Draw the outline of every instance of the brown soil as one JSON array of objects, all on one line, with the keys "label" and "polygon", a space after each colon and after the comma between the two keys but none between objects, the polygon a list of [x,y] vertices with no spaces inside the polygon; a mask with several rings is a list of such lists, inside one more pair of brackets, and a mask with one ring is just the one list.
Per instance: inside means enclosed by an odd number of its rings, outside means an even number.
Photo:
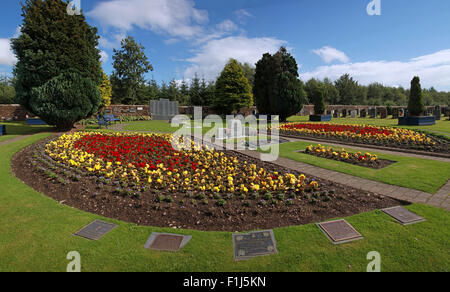
[{"label": "brown soil", "polygon": [[[175,193],[142,189],[142,186],[129,186],[125,189],[116,182],[110,182],[68,167],[57,166],[42,150],[47,140],[26,148],[12,158],[12,171],[21,180],[36,190],[64,204],[99,215],[145,226],[166,227],[212,231],[231,231],[231,232],[273,228],[313,223],[338,217],[345,217],[382,208],[392,207],[403,203],[391,198],[355,189],[305,174],[309,180],[316,180],[319,184],[319,190],[294,197],[289,194],[284,194],[284,198],[273,193],[273,199],[262,200],[263,194],[258,199],[248,195],[245,199],[238,196],[228,197],[224,195],[219,198],[206,193],[207,202],[204,198],[182,193]],[[245,160],[271,171],[287,172],[299,175],[300,173],[269,163],[260,161],[234,152],[227,152],[227,155],[236,156],[241,160]],[[161,195],[172,197],[172,202],[158,202]],[[216,204],[221,199],[226,199],[226,204],[221,207]]]},{"label": "brown soil", "polygon": [[340,157],[331,157],[318,154],[310,153],[306,151],[299,151],[299,153],[301,153],[321,158],[338,161],[363,167],[375,169],[382,169],[396,163],[396,161],[387,160],[383,159],[377,159],[375,162],[365,161],[347,160]]}]

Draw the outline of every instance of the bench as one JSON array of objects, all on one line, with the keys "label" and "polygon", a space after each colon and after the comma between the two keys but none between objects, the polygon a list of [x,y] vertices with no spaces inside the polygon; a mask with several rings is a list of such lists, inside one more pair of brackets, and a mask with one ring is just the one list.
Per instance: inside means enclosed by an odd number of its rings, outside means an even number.
[{"label": "bench", "polygon": [[119,122],[121,121],[120,118],[116,118],[113,114],[106,114],[108,115],[104,115],[104,119],[108,121],[109,122]]},{"label": "bench", "polygon": [[6,126],[4,125],[0,125],[0,136],[6,135]]},{"label": "bench", "polygon": [[27,119],[26,122],[27,125],[32,126],[43,126],[47,125],[47,123],[40,119]]},{"label": "bench", "polygon": [[108,128],[109,120],[104,117],[106,116],[101,117],[99,116],[95,117],[97,118],[99,128],[100,130],[102,126],[105,126],[106,130]]}]

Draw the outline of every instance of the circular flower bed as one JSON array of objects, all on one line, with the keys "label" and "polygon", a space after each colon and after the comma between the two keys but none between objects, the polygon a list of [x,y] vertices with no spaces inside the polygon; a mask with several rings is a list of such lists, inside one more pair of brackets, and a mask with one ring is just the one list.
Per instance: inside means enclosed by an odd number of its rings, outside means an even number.
[{"label": "circular flower bed", "polygon": [[380,169],[388,166],[396,162],[393,161],[379,159],[377,155],[368,153],[363,153],[359,152],[355,153],[348,152],[344,149],[338,150],[333,150],[331,147],[327,148],[319,144],[318,146],[311,145],[306,148],[305,153],[311,155],[343,162],[366,167],[371,168]]},{"label": "circular flower bed", "polygon": [[[317,189],[319,184],[315,181],[307,181],[305,175],[281,174],[277,172],[270,172],[251,163],[241,162],[236,157],[229,157],[223,152],[197,146],[192,142],[192,150],[186,151],[177,151],[172,146],[172,136],[155,134],[141,135],[132,135],[118,134],[114,135],[77,133],[72,135],[63,135],[57,140],[48,144],[46,148],[46,153],[55,160],[63,164],[76,167],[113,181],[118,180],[123,183],[140,184],[147,186],[153,189],[166,190],[177,192],[210,192],[220,194],[247,194],[251,192],[262,193],[270,191],[275,192],[288,192],[300,193],[307,189]],[[185,142],[181,139],[174,142],[180,146]]]},{"label": "circular flower bed", "polygon": [[412,130],[400,128],[367,126],[365,125],[344,125],[334,124],[312,123],[288,123],[280,125],[279,131],[282,134],[306,137],[321,138],[338,141],[345,141],[360,144],[366,144],[389,147],[446,153],[450,152],[450,144],[448,140],[441,138],[417,132]]},{"label": "circular flower bed", "polygon": [[209,230],[239,231],[271,228],[310,223],[337,217],[343,217],[371,210],[399,205],[398,201],[292,171],[277,165],[260,161],[236,152],[217,151],[196,145],[192,142],[177,138],[176,144],[192,143],[192,150],[176,150],[171,143],[174,139],[171,135],[155,134],[122,134],[74,133],[33,145],[14,156],[12,163],[13,172],[24,182],[61,203],[101,215],[142,225]]}]

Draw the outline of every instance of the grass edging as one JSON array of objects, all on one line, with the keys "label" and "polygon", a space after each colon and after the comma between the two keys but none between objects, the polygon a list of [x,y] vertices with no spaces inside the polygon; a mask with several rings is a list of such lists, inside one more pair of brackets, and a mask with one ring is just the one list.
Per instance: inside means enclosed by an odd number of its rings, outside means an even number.
[{"label": "grass edging", "polygon": [[[448,271],[450,267],[448,244],[450,231],[447,227],[450,217],[449,212],[424,205],[412,205],[407,208],[427,218],[427,222],[405,227],[395,222],[387,215],[379,211],[375,211],[346,218],[353,226],[365,236],[365,240],[334,247],[314,224],[284,228],[274,230],[280,254],[267,257],[261,257],[245,262],[234,262],[230,232],[204,232],[163,228],[142,227],[114,220],[107,219],[62,205],[36,192],[11,175],[9,164],[11,157],[22,148],[48,136],[50,134],[39,134],[1,147],[2,152],[0,172],[0,213],[0,271],[65,271],[69,262],[66,258],[68,252],[77,251],[81,254],[82,271],[119,271],[228,272],[311,271],[365,271],[368,263],[366,256],[369,251],[379,251],[382,257],[382,271]],[[191,242],[179,253],[167,253],[144,250],[143,245],[151,232],[164,232],[188,234],[193,235]],[[95,219],[99,219],[118,224],[118,228],[99,241],[95,242],[72,236],[71,234]]]}]

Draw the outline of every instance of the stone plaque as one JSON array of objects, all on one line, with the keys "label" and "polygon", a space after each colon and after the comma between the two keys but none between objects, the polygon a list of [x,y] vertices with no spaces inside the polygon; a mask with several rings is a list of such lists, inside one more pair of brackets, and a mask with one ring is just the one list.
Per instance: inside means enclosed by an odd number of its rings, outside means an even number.
[{"label": "stone plaque", "polygon": [[357,118],[358,113],[357,110],[352,110],[351,113],[351,117],[353,118]]},{"label": "stone plaque", "polygon": [[247,260],[251,259],[258,256],[274,254],[278,253],[276,242],[274,235],[272,230],[262,231],[254,232],[246,234],[233,234],[234,257],[236,261]]},{"label": "stone plaque", "polygon": [[159,251],[171,251],[175,252],[181,249],[191,240],[192,236],[187,236],[175,234],[157,233],[152,233],[145,245],[144,248]]},{"label": "stone plaque", "polygon": [[82,237],[87,239],[94,240],[98,240],[115,228],[117,227],[117,225],[97,220],[86,226],[79,231],[74,234],[74,235]]},{"label": "stone plaque", "polygon": [[334,244],[340,244],[363,239],[362,235],[358,232],[345,220],[338,220],[334,221],[319,223],[318,226]]},{"label": "stone plaque", "polygon": [[418,216],[417,214],[413,213],[401,206],[396,207],[384,209],[382,211],[392,217],[396,220],[403,225],[409,225],[421,222],[426,221],[423,217]]}]

